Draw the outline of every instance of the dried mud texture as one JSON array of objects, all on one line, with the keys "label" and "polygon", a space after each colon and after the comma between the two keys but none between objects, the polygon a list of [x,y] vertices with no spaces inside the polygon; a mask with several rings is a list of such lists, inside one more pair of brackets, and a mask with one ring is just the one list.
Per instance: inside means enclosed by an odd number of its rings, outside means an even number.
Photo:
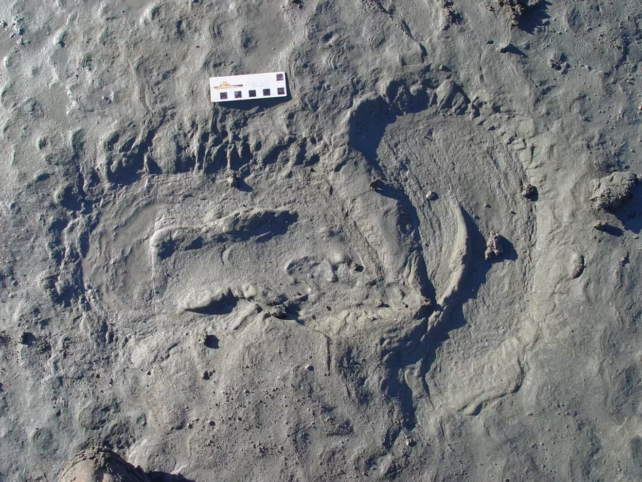
[{"label": "dried mud texture", "polygon": [[485,259],[487,260],[501,256],[503,253],[503,238],[496,233],[491,232],[487,240],[487,245],[485,253]]},{"label": "dried mud texture", "polygon": [[595,207],[602,210],[612,212],[619,208],[623,204],[630,200],[633,195],[634,189],[638,181],[637,175],[629,172],[616,172],[597,181],[595,190],[590,200],[593,201]]},{"label": "dried mud texture", "polygon": [[[108,448],[155,480],[432,480],[639,480],[642,475],[641,375],[642,318],[641,259],[642,199],[636,179],[641,172],[639,73],[642,8],[636,1],[501,2],[424,0],[278,1],[13,0],[0,4],[0,115],[3,173],[0,200],[0,481],[56,481],[74,455],[95,446]],[[209,76],[286,70],[290,97],[212,105],[208,89]]]},{"label": "dried mud texture", "polygon": [[114,482],[149,482],[146,476],[139,468],[138,470],[129,464],[116,454],[108,450],[99,448],[94,448],[80,452],[69,462],[68,466],[64,469],[60,478],[60,482],[92,482],[96,480]]}]

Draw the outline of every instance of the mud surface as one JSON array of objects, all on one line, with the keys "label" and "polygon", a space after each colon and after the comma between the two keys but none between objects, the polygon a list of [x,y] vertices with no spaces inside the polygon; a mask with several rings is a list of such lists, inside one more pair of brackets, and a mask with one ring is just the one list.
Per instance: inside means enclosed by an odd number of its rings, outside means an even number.
[{"label": "mud surface", "polygon": [[[642,7],[638,1],[362,0],[11,1],[0,4],[0,111],[2,155],[0,257],[0,481],[56,481],[73,455],[98,444],[163,480],[277,481],[372,480],[630,481],[642,479],[642,300],[641,99]],[[211,104],[209,76],[285,70],[289,85],[289,98]]]}]

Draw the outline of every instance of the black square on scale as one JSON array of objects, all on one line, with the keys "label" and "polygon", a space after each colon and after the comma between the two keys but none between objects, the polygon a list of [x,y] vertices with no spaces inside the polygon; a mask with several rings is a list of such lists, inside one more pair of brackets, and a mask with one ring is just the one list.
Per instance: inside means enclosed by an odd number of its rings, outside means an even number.
[{"label": "black square on scale", "polygon": [[272,95],[271,94],[271,90],[269,89],[263,89],[263,95],[266,96]]},{"label": "black square on scale", "polygon": [[242,98],[242,91],[235,91],[234,94],[235,99],[239,99]]},{"label": "black square on scale", "polygon": [[226,100],[228,98],[228,94],[225,92],[221,93],[220,94],[220,99],[222,100]]},{"label": "black square on scale", "polygon": [[285,88],[277,88],[277,94],[280,95],[285,95]]},{"label": "black square on scale", "polygon": [[283,81],[284,79],[284,74],[277,74],[276,79],[278,81]]},{"label": "black square on scale", "polygon": [[256,90],[249,90],[249,97],[256,97]]}]

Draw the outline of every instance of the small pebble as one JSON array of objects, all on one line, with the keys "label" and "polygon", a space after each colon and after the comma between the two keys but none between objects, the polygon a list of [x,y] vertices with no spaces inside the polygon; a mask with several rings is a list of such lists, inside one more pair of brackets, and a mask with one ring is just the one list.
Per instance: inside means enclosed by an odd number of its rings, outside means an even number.
[{"label": "small pebble", "polygon": [[284,319],[287,313],[285,306],[281,305],[278,305],[270,307],[269,312],[270,316],[275,317],[273,318]]},{"label": "small pebble", "polygon": [[27,332],[22,332],[20,336],[20,338],[19,343],[22,345],[28,345],[33,336],[31,333]]},{"label": "small pebble", "polygon": [[229,176],[228,176],[226,180],[229,186],[234,188],[238,188],[239,184],[239,182],[238,177],[234,174]]},{"label": "small pebble", "polygon": [[381,180],[377,179],[378,180],[373,180],[370,184],[370,189],[376,192],[380,192],[383,188],[384,187],[384,183]]}]

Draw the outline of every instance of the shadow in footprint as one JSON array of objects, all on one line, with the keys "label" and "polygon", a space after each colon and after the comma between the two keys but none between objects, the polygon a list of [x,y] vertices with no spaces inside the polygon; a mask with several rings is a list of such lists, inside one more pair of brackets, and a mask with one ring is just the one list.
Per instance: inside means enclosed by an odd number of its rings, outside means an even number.
[{"label": "shadow in footprint", "polygon": [[552,5],[548,0],[541,1],[534,7],[525,11],[518,21],[517,27],[527,33],[534,34],[537,29],[545,25],[544,21],[551,18],[547,11],[549,6]]},{"label": "shadow in footprint", "polygon": [[252,192],[254,191],[252,187],[245,182],[242,178],[238,178],[238,184],[237,189],[242,192]]},{"label": "shadow in footprint", "polygon": [[606,224],[601,229],[601,231],[607,234],[617,237],[621,237],[624,233],[624,231],[620,228],[612,225]]},{"label": "shadow in footprint", "polygon": [[639,183],[634,187],[632,197],[630,201],[626,205],[622,207],[614,214],[622,224],[625,230],[639,235],[642,230],[642,184]]},{"label": "shadow in footprint", "polygon": [[242,241],[248,241],[253,239],[258,243],[264,243],[277,236],[285,235],[291,227],[298,221],[298,213],[290,211],[262,211],[241,219],[241,216],[236,224],[235,228],[226,233],[226,236],[233,240]]},{"label": "shadow in footprint", "polygon": [[[425,319],[414,330],[398,342],[388,351],[384,353],[389,373],[382,384],[382,388],[387,397],[396,400],[403,415],[406,428],[411,430],[416,423],[414,394],[405,381],[396,376],[400,369],[420,363],[419,376],[425,391],[429,395],[429,388],[425,380],[426,376],[435,362],[438,350],[450,337],[450,333],[469,324],[462,309],[466,302],[477,297],[480,288],[485,282],[493,262],[484,260],[484,252],[486,248],[486,239],[479,230],[473,219],[466,211],[461,210],[469,236],[469,254],[463,284],[459,291],[459,299],[453,300],[455,304],[445,320],[427,333],[428,319],[433,311],[431,307],[426,307],[416,315],[416,319]],[[504,254],[494,262],[518,259],[513,244],[504,239]]]},{"label": "shadow in footprint", "polygon": [[179,475],[170,474],[159,472],[151,472],[147,474],[150,482],[195,482],[190,479],[188,479],[179,474]]},{"label": "shadow in footprint", "polygon": [[[350,131],[349,144],[351,148],[361,153],[372,172],[377,173],[381,178],[385,178],[385,172],[377,153],[377,149],[383,138],[387,127],[405,113],[396,105],[391,105],[381,97],[366,101],[360,105],[350,120]],[[395,186],[378,179],[370,185],[378,194],[396,201],[399,209],[399,229],[403,235],[412,237],[415,244],[415,250],[419,251],[421,240],[419,228],[420,222],[417,210],[402,186]],[[402,84],[396,85],[388,89],[388,96],[407,108],[405,112],[418,112],[427,107],[427,99],[422,96],[413,97],[408,95]],[[429,279],[425,262],[420,255],[420,261],[416,267],[422,295],[431,300],[435,299],[436,291]],[[409,232],[406,226],[413,226]]]},{"label": "shadow in footprint", "polygon": [[204,343],[207,348],[214,349],[218,349],[219,347],[219,339],[214,335],[207,335]]},{"label": "shadow in footprint", "polygon": [[504,53],[508,53],[512,54],[517,55],[524,58],[528,58],[528,55],[527,55],[521,50],[514,45],[512,44],[508,44],[507,46],[503,47],[502,52]]},{"label": "shadow in footprint", "polygon": [[642,230],[642,211],[629,211],[621,220],[626,230],[631,232],[635,234],[639,234]]},{"label": "shadow in footprint", "polygon": [[504,254],[494,260],[484,260],[484,254],[486,247],[486,239],[479,230],[474,220],[463,208],[462,213],[465,221],[470,243],[470,253],[463,283],[460,289],[460,295],[455,308],[451,313],[448,320],[435,328],[429,338],[428,352],[424,361],[423,377],[427,374],[435,361],[437,352],[444,342],[450,339],[449,333],[467,325],[468,323],[463,312],[463,307],[466,302],[477,297],[479,289],[486,281],[487,275],[494,262],[500,262],[505,259],[517,259],[517,254],[512,244],[503,238],[504,246]]},{"label": "shadow in footprint", "polygon": [[210,303],[205,306],[186,309],[188,311],[199,314],[204,315],[212,316],[223,315],[232,313],[237,305],[238,300],[234,297],[230,297],[219,300],[214,301]]}]

